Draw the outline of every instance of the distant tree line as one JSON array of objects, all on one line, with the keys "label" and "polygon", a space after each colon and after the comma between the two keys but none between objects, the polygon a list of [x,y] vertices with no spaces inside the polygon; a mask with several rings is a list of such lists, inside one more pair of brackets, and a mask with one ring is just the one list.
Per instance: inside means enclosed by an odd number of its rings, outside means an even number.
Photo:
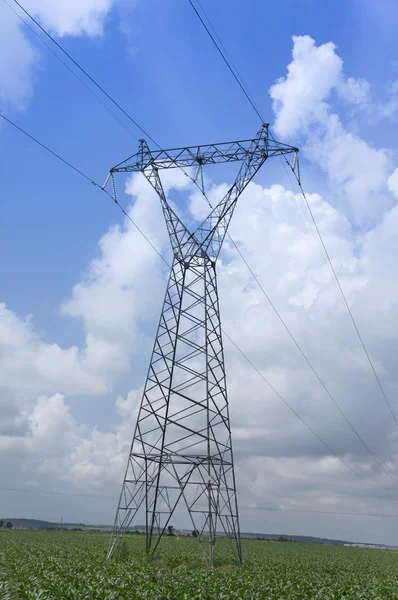
[{"label": "distant tree line", "polygon": [[12,529],[13,527],[13,523],[11,521],[7,521],[6,523],[2,520],[0,520],[0,529],[4,528],[7,529]]}]

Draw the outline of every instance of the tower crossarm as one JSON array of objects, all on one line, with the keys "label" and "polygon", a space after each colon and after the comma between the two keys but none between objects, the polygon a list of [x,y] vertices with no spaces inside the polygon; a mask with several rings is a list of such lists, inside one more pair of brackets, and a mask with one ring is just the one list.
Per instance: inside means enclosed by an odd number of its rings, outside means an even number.
[{"label": "tower crossarm", "polygon": [[[267,124],[264,124],[254,139],[162,150],[150,150],[145,140],[140,140],[138,152],[111,169],[110,173],[123,172],[142,172],[159,196],[174,254],[183,260],[197,260],[207,256],[212,260],[217,259],[238,199],[243,191],[266,160],[271,157],[297,153],[298,149],[270,138]],[[202,167],[207,164],[227,163],[230,162],[242,162],[234,183],[224,197],[195,231],[190,232],[180,218],[171,207],[167,201],[160,178],[159,170],[179,167],[183,169],[197,166]]]},{"label": "tower crossarm", "polygon": [[[241,162],[245,160],[249,153],[253,152],[252,144],[254,140],[250,139],[222,143],[184,147],[171,149],[151,150],[146,158],[147,162],[143,162],[143,158],[140,150],[135,154],[128,158],[111,169],[112,172],[137,172],[141,171],[151,164],[155,168],[160,169],[179,168],[185,168],[196,167],[200,165],[236,162]],[[268,157],[295,152],[297,149],[282,143],[271,140],[267,140],[267,148],[257,148],[258,159],[266,152]]]}]

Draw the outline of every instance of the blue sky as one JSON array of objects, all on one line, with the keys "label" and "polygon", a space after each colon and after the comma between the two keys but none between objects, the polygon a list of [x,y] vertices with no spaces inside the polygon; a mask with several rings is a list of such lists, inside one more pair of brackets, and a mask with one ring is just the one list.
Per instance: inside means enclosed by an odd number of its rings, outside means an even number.
[{"label": "blue sky", "polygon": [[[0,206],[2,271],[0,301],[7,305],[7,340],[2,349],[5,367],[1,381],[5,414],[12,414],[10,431],[0,432],[5,459],[3,477],[14,487],[105,494],[116,490],[147,364],[164,288],[165,269],[147,251],[108,197],[5,123],[0,130],[2,202]],[[201,0],[206,11],[255,100],[278,138],[301,148],[304,186],[309,192],[344,285],[389,393],[395,394],[395,340],[384,323],[394,322],[397,290],[391,282],[394,267],[396,184],[397,60],[394,38],[398,16],[394,2],[387,0],[322,3],[313,1],[274,3]],[[258,120],[186,0],[142,2],[93,0],[45,5],[31,0],[25,5],[77,61],[164,147],[253,137],[259,126]],[[308,224],[296,206],[290,183],[279,164],[266,165],[247,198],[253,220],[242,198],[232,231],[283,314],[349,414],[395,473],[396,435],[361,356]],[[135,152],[141,132],[85,80],[134,135],[130,135],[3,4],[0,8],[4,28],[0,65],[0,111],[101,184],[110,167]],[[243,347],[326,437],[337,444],[340,452],[377,482],[382,477],[357,450],[330,408],[320,402],[304,367],[290,364],[273,316],[229,247],[222,256],[220,283],[226,321]],[[283,506],[337,507],[346,502],[355,511],[360,494],[363,511],[381,510],[369,490],[359,491],[334,467],[323,467],[330,457],[311,455],[312,442],[298,434],[297,445],[285,454],[279,449],[296,428],[271,402],[260,409],[253,399],[253,411],[268,423],[275,419],[275,434],[263,435],[264,477],[243,500],[256,507],[266,484]],[[57,503],[28,493],[16,502],[11,492],[0,501],[0,516],[52,516],[51,512],[69,511],[68,520],[112,521],[113,506],[99,507],[92,517],[87,505],[57,498]],[[169,251],[158,205],[143,183],[131,181],[126,195],[123,177],[117,182],[121,201],[164,253]],[[259,524],[243,514],[243,529],[331,535],[337,524],[326,516],[308,521],[265,519]],[[264,392],[230,349],[232,399],[237,400],[243,385],[255,399]],[[52,443],[34,427],[39,414],[50,430],[70,432],[56,469],[47,456]],[[360,519],[348,530],[352,537],[391,541],[394,535],[372,526],[364,531]],[[252,419],[237,409],[236,419],[247,419],[237,435],[238,454],[245,465],[244,440]],[[109,357],[84,358],[90,336],[109,350]],[[232,177],[229,170],[209,172],[208,185],[215,188]],[[44,355],[65,374],[65,381],[43,368]],[[268,323],[256,333],[257,314],[258,306],[267,313]],[[67,349],[76,346],[83,358],[70,367]],[[293,474],[299,469],[292,456],[305,463],[301,484]],[[358,381],[369,384],[369,399],[364,400]],[[194,191],[171,179],[193,202]],[[244,284],[228,283],[230,274],[238,274]],[[299,75],[289,80],[287,68],[290,63]],[[259,456],[249,453],[247,460],[258,467]],[[260,222],[264,232],[249,238]],[[152,273],[142,290],[142,277]],[[118,351],[127,363],[118,365]],[[292,48],[302,53],[292,60]],[[392,513],[393,502],[382,509]],[[339,523],[341,536],[348,526]],[[312,47],[301,36],[311,36]],[[281,77],[281,87],[270,88]],[[147,314],[140,304],[149,302]]]},{"label": "blue sky", "polygon": [[[243,139],[252,136],[258,126],[257,118],[214,48],[188,3],[189,2],[154,2],[150,8],[139,2],[130,10],[126,5],[115,6],[108,16],[103,36],[94,38],[66,36],[61,43],[160,144],[168,147],[213,140]],[[82,267],[95,254],[95,243],[110,221],[115,223],[120,217],[100,194],[77,175],[8,126],[2,133],[2,163],[4,197],[10,199],[2,205],[2,216],[9,224],[1,241],[1,252],[13,256],[6,266],[4,285],[16,310],[21,313],[34,313],[37,326],[48,331],[48,318],[58,334],[69,336],[69,325],[64,332],[52,308],[68,293]],[[380,77],[380,37],[374,35],[374,12],[363,15],[363,6],[338,2],[325,4],[320,12],[317,1],[289,2],[282,3],[251,2],[244,10],[237,1],[204,6],[250,91],[267,119],[272,121],[271,104],[266,88],[283,73],[291,52],[290,35],[310,32],[319,44],[333,39],[338,46],[348,72],[377,81]],[[38,52],[37,66],[33,69],[34,91],[23,112],[9,105],[7,115],[101,184],[111,166],[135,151],[137,142],[84,88],[26,27],[21,27]],[[117,115],[138,138],[142,135],[123,115]],[[387,64],[382,76],[382,86],[395,67]],[[382,49],[383,63],[394,42],[388,34],[390,46]],[[103,98],[112,111],[119,111]],[[53,286],[47,285],[50,272]],[[66,336],[65,343],[73,341]]]}]

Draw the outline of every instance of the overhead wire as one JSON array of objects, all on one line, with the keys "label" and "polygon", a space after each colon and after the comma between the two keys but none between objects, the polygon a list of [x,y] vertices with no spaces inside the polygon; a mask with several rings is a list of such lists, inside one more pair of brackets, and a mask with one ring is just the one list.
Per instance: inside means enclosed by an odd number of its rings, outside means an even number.
[{"label": "overhead wire", "polygon": [[[398,481],[394,479],[370,449],[342,411],[317,373],[270,299],[238,247],[229,234],[227,235],[252,275],[296,346],[331,399],[360,441],[390,479],[398,485]],[[89,79],[113,104],[159,148],[161,147],[110,95],[89,74],[40,24],[17,0],[13,0],[19,7],[40,29]],[[168,264],[160,253],[120,204],[117,199],[116,194],[112,196],[97,183],[91,179],[30,135],[25,134],[73,169],[110,196],[119,207],[123,214],[128,218],[167,265]],[[133,137],[138,138],[125,125],[77,75],[51,48],[8,3],[4,0],[7,5],[62,63],[78,80]],[[236,80],[258,116],[263,121],[262,116],[251,97],[240,76],[235,74],[234,69],[230,66],[221,49],[210,32],[191,0],[188,1],[201,21]],[[185,174],[202,192],[211,208],[213,208],[204,191],[186,171],[182,169]],[[24,133],[18,126],[2,115],[4,119]],[[206,14],[208,21],[224,49],[221,41]]]},{"label": "overhead wire", "polygon": [[[357,334],[380,389],[396,424],[398,427],[398,421],[385,392],[364,342],[336,273],[309,203],[301,184],[301,180],[292,168],[300,188],[333,274]],[[67,52],[17,0],[13,0],[18,6],[40,29],[84,74],[131,122],[159,148],[160,146],[119,103],[115,101],[105,89]],[[263,117],[251,97],[242,79],[230,63],[191,0],[188,0],[192,7],[232,74],[259,118],[263,122]],[[104,107],[124,127],[137,139],[136,137],[118,118],[67,65],[37,34],[19,14],[14,11],[31,30],[57,57]],[[262,290],[274,310],[275,308],[245,259],[236,244],[228,233],[231,241]],[[281,318],[276,310],[277,315],[281,321],[292,339],[322,385],[326,389],[323,383]],[[367,449],[366,444],[333,399],[332,400],[343,415],[348,424]],[[385,469],[382,464],[373,453],[369,450],[371,454],[391,479],[397,483]],[[127,218],[131,220],[114,195],[113,199],[119,206]],[[181,170],[196,184],[192,177],[183,169]],[[3,1],[13,10],[8,1]],[[202,5],[198,2],[205,15]],[[286,158],[286,163],[291,167]],[[216,33],[214,28],[211,24],[212,29]],[[271,133],[272,139],[276,142]],[[102,187],[91,181],[95,185]],[[326,390],[329,396],[330,392]],[[211,23],[206,15],[207,20]]]},{"label": "overhead wire", "polygon": [[356,320],[350,307],[343,289],[334,267],[329,253],[324,242],[323,237],[320,231],[309,202],[301,184],[301,179],[297,179],[301,191],[312,220],[323,248],[337,285],[343,299],[353,325],[370,366],[376,380],[379,388],[387,405],[396,425],[398,426],[398,420],[382,384],[366,346],[357,324]]},{"label": "overhead wire", "polygon": [[100,187],[97,183],[96,183],[88,176],[68,161],[63,158],[44,144],[27,132],[20,127],[14,122],[1,113],[0,112],[0,117],[2,118],[11,125],[33,141],[73,170],[94,185]]},{"label": "overhead wire", "polygon": [[138,129],[160,149],[160,147],[150,135],[140,126],[136,120],[132,118],[130,114],[116,101],[111,96],[76,60],[64,49],[62,45],[58,43],[55,39],[17,0],[12,0],[36,25],[57,47],[91,82],[115,105]]},{"label": "overhead wire", "polygon": [[[86,71],[72,55],[65,50],[62,45],[55,40],[50,34],[24,7],[21,3],[16,0],[12,0],[31,20],[56,46],[64,55],[68,57],[77,68],[121,111],[147,138],[153,142],[158,149],[162,149],[160,145],[118,102]],[[112,116],[116,119],[119,123],[132,137],[138,141],[138,137],[124,124],[95,93],[90,88],[45,41],[9,3],[8,0],[3,0],[6,5],[12,10],[25,25],[45,46],[69,71],[85,88],[105,109]],[[181,166],[178,167],[184,174],[188,178],[194,183],[196,183],[190,174]],[[183,202],[177,191],[173,190],[178,199]],[[164,177],[165,181],[169,183],[167,177]]]},{"label": "overhead wire", "polygon": [[214,44],[231,73],[241,89],[262,123],[264,122],[261,114],[254,103],[250,97],[249,93],[246,91],[245,87],[241,82],[231,66],[219,45],[207,26],[197,9],[192,0],[188,0],[191,6],[208,34],[212,40]]},{"label": "overhead wire", "polygon": [[9,8],[21,21],[36,37],[65,67],[86,89],[105,109],[112,117],[116,119],[124,129],[128,132],[138,141],[138,138],[112,110],[103,102],[99,96],[95,94],[91,88],[86,84],[82,78],[78,76],[74,70],[70,68],[66,61],[63,60],[40,35],[36,32],[34,28],[30,26],[26,19],[23,18],[12,6],[7,0],[3,0],[4,2]]},{"label": "overhead wire", "polygon": [[[369,363],[378,385],[386,402],[392,416],[398,427],[398,420],[388,399],[369,353],[367,349],[353,314],[341,285],[337,274],[325,244],[314,215],[303,188],[300,175],[297,174],[285,157],[287,163],[295,176],[306,205],[317,233],[326,257],[348,312],[353,325]],[[254,104],[247,91],[245,86],[243,85],[234,71],[233,67],[229,64],[228,60],[201,17],[192,0],[188,0],[217,49],[233,75],[239,86],[242,90],[259,118],[263,122],[262,116],[258,109]],[[278,143],[270,132],[271,139],[277,144]]]},{"label": "overhead wire", "polygon": [[[224,329],[221,329],[223,333],[248,363],[267,384],[269,387],[286,406],[321,443],[326,449],[338,459],[341,463],[361,480],[378,492],[390,498],[388,493],[373,484],[365,478],[352,467],[322,439],[313,429],[275,388],[238,345],[234,341]],[[46,145],[17,125],[11,120],[0,113],[0,117],[37,144],[92,184],[100,189],[116,203],[119,208],[128,219],[149,244],[166,265],[170,268],[168,261],[164,258],[156,247],[115,198],[105,190],[93,179],[88,176],[82,171],[53,151]],[[394,501],[398,499],[393,497]]]},{"label": "overhead wire", "polygon": [[366,479],[352,467],[339,455],[332,449],[330,445],[321,438],[315,431],[299,414],[286,400],[256,366],[244,352],[230,337],[223,329],[223,334],[227,337],[236,349],[265,382],[275,394],[304,425],[321,443],[324,447],[340,461],[343,465],[364,482],[383,495],[389,496],[389,494],[385,492],[370,482]]},{"label": "overhead wire", "polygon": [[[396,425],[398,426],[398,420],[393,410],[366,346],[346,297],[317,223],[309,202],[302,186],[300,173],[298,165],[298,173],[292,167],[286,157],[283,157],[296,179],[308,210],[323,250],[356,332],[381,392],[393,418]],[[397,484],[398,483],[385,468],[377,457],[370,449],[366,443],[339,406],[317,373],[313,366],[292,334],[283,319],[278,312],[267,294],[235,243],[231,240],[233,244],[273,309],[290,337],[333,403],[342,415],[349,426],[367,450],[387,475]],[[209,30],[194,4],[192,0],[188,0],[194,11],[226,64],[260,120],[264,122],[262,115],[251,97],[244,83],[242,78],[238,73],[231,60],[228,60],[227,53],[223,45],[224,53]],[[221,41],[216,31],[204,10],[199,0],[197,2],[201,8],[215,34],[222,45]],[[278,145],[277,141],[269,131],[270,138]]]},{"label": "overhead wire", "polygon": [[258,106],[255,102],[243,80],[238,70],[229,54],[208,16],[200,0],[196,0],[196,2],[199,6],[202,12],[210,27],[213,31],[215,37],[218,41],[221,48],[223,49],[225,56],[228,60],[234,72],[235,79],[238,79],[241,87],[245,92],[250,102],[263,124],[265,122],[264,118]]},{"label": "overhead wire", "polygon": [[[364,352],[383,397],[396,425],[398,426],[398,420],[375,368],[360,331],[343,289],[329,253],[309,202],[306,194],[303,188],[299,168],[297,174],[285,157],[284,156],[288,166],[292,171],[295,177],[301,193],[315,229],[333,276],[346,308],[353,326]],[[274,142],[278,144],[274,137],[270,134]]]},{"label": "overhead wire", "polygon": [[252,269],[246,260],[241,251],[234,241],[230,238],[232,243],[241,257],[252,276],[257,283],[280,322],[301,355],[322,387],[329,398],[343,418],[349,427],[366,450],[373,458],[388,477],[398,486],[398,480],[393,477],[380,460],[373,452],[348,418],[316,370],[301,346],[288,327],[285,321],[275,306]]},{"label": "overhead wire", "polygon": [[1,113],[0,114],[0,118],[2,118],[20,132],[26,136],[59,160],[103,192],[114,202],[125,216],[139,232],[150,245],[153,249],[166,264],[168,267],[169,265],[162,255],[152,243],[148,237],[135,222],[119,202],[116,197],[113,196],[105,189],[102,186],[71,163],[62,157],[57,153],[41,142],[36,138],[20,127],[14,122]]},{"label": "overhead wire", "polygon": [[[244,263],[274,312],[285,330],[301,355],[324,390],[329,398],[357,438],[369,454],[375,461],[394,484],[398,486],[398,481],[385,467],[378,457],[370,448],[363,438],[346,415],[316,370],[301,346],[292,333],[286,323],[262,285],[255,273],[252,269],[238,246],[228,232],[227,236]],[[201,189],[197,182],[192,179],[193,182],[198,188],[206,199],[210,207],[213,208],[211,203],[204,190],[204,185]]]}]

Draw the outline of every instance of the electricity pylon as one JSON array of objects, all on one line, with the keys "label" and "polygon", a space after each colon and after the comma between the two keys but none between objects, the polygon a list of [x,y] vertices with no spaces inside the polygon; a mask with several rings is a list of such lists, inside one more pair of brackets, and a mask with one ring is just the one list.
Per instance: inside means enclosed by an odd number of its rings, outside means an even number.
[{"label": "electricity pylon", "polygon": [[[220,144],[151,151],[144,140],[140,140],[138,153],[111,169],[109,177],[121,172],[142,172],[159,196],[173,252],[173,261],[132,443],[108,552],[110,558],[118,541],[130,526],[140,508],[144,506],[146,518],[146,546],[148,554],[155,551],[170,522],[177,505],[181,502],[186,508],[208,564],[213,564],[217,531],[228,539],[238,562],[242,560],[234,467],[216,273],[216,263],[239,196],[263,164],[270,157],[298,152],[296,148],[269,140],[268,125],[263,125],[254,139]],[[237,177],[225,196],[194,232],[190,231],[167,201],[159,173],[161,169],[197,167],[199,171],[205,164],[242,162]]]}]

